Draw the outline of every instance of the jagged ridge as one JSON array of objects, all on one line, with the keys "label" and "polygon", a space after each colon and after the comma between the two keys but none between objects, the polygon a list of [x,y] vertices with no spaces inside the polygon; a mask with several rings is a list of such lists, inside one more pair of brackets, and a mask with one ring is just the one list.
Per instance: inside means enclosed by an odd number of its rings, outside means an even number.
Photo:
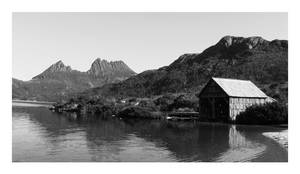
[{"label": "jagged ridge", "polygon": [[[109,84],[102,87],[89,90],[81,95],[96,95],[119,96],[136,96],[140,97],[145,96],[158,95],[166,93],[173,93],[184,92],[195,93],[199,91],[209,78],[213,76],[229,78],[245,79],[250,80],[261,87],[269,91],[269,86],[273,86],[267,94],[275,98],[285,100],[287,99],[287,88],[280,88],[280,85],[287,85],[288,75],[287,67],[288,63],[288,42],[285,40],[278,40],[268,41],[260,37],[250,37],[246,38],[230,36],[226,36],[214,45],[208,48],[199,54],[184,54],[168,66],[154,71],[148,71],[137,75],[117,84]],[[280,94],[284,94],[284,96],[276,96]],[[284,89],[284,92],[279,91]]]},{"label": "jagged ridge", "polygon": [[114,83],[119,82],[126,79],[135,74],[135,72],[128,67],[123,61],[115,61],[109,62],[105,60],[96,59],[93,63],[90,69],[86,72],[81,72],[76,70],[72,70],[71,66],[66,66],[61,60],[53,64],[48,68],[40,74],[36,76],[31,80],[26,82],[13,79],[13,98],[26,99],[49,101],[55,101],[63,99],[67,97],[70,93],[74,93],[82,91],[88,89],[92,87],[98,87],[108,83]]},{"label": "jagged ridge", "polygon": [[128,67],[123,61],[112,61],[108,62],[108,61],[104,59],[102,60],[99,58],[97,58],[92,64],[90,69],[86,72],[89,74],[96,76],[102,76],[116,74],[124,76],[133,75],[136,73]]},{"label": "jagged ridge", "polygon": [[[112,61],[108,62],[107,60],[103,59],[97,58],[92,64],[90,69],[86,72],[82,72],[80,73],[84,73],[98,77],[112,76],[121,78],[125,78],[132,75],[136,74],[133,70],[128,67],[123,61]],[[49,77],[54,73],[63,72],[73,72],[77,71],[78,74],[81,71],[74,70],[69,66],[64,65],[64,64],[60,59],[59,61],[53,64],[43,72],[36,76],[32,78],[35,79],[43,79]]]}]

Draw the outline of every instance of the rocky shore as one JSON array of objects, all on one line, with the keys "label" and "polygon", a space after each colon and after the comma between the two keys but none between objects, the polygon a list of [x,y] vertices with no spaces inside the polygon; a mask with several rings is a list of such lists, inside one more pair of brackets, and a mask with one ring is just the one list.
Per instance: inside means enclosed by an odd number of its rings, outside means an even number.
[{"label": "rocky shore", "polygon": [[279,143],[279,144],[288,150],[288,130],[283,130],[285,131],[275,132],[267,132],[263,133],[263,135],[272,139]]}]

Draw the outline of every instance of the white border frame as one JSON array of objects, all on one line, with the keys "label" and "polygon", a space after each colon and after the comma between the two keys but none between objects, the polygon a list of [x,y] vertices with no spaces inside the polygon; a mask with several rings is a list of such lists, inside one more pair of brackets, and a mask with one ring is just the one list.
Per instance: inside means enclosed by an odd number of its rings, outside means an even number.
[{"label": "white border frame", "polygon": [[[1,137],[1,159],[0,164],[2,173],[69,173],[88,173],[92,172],[111,173],[151,173],[155,172],[164,173],[188,173],[193,172],[200,173],[230,173],[234,172],[245,173],[290,173],[299,172],[299,136],[300,130],[298,125],[300,116],[297,112],[297,102],[299,98],[299,63],[300,59],[298,46],[300,29],[299,24],[299,13],[297,1],[261,0],[241,1],[243,0],[209,0],[205,1],[189,0],[182,1],[176,0],[154,0],[150,1],[142,0],[108,0],[104,1],[90,0],[81,1],[77,0],[70,1],[64,0],[11,0],[9,1],[1,2],[0,8],[1,20],[0,42],[2,67],[0,75],[2,80],[1,90],[1,108],[2,116],[0,129]],[[11,163],[11,92],[12,62],[12,12],[162,12],[167,12],[289,12],[289,94],[289,113],[289,163]]]}]

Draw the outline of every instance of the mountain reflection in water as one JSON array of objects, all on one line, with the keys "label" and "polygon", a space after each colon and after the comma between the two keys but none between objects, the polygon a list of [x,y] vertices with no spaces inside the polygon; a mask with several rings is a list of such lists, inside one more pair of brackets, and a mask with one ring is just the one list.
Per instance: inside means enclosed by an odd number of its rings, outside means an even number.
[{"label": "mountain reflection in water", "polygon": [[255,126],[242,126],[213,123],[179,122],[171,122],[155,120],[122,120],[115,118],[103,118],[98,116],[80,117],[75,114],[60,114],[54,113],[43,107],[19,107],[13,107],[13,161],[137,161],[152,161],[157,162],[161,161],[165,162],[170,161],[277,161],[287,161],[288,157],[287,151],[278,144],[272,140],[263,136],[261,132],[281,130],[278,128]]}]

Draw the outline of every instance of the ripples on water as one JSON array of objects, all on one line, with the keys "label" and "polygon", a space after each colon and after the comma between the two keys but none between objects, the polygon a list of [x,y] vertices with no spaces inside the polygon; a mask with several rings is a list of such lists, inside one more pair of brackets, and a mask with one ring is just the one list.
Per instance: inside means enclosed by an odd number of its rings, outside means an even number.
[{"label": "ripples on water", "polygon": [[13,109],[12,125],[13,131],[12,143],[13,153],[12,152],[13,161],[138,161],[152,161],[157,162],[161,161],[165,162],[170,161],[265,161],[287,161],[288,155],[287,151],[271,139],[265,137],[260,133],[268,131],[277,131],[281,129],[269,127],[247,126],[185,122],[167,122],[155,120],[123,120],[94,116],[87,118],[78,116],[74,114],[61,114],[53,113],[44,107],[32,107],[14,106]]}]

